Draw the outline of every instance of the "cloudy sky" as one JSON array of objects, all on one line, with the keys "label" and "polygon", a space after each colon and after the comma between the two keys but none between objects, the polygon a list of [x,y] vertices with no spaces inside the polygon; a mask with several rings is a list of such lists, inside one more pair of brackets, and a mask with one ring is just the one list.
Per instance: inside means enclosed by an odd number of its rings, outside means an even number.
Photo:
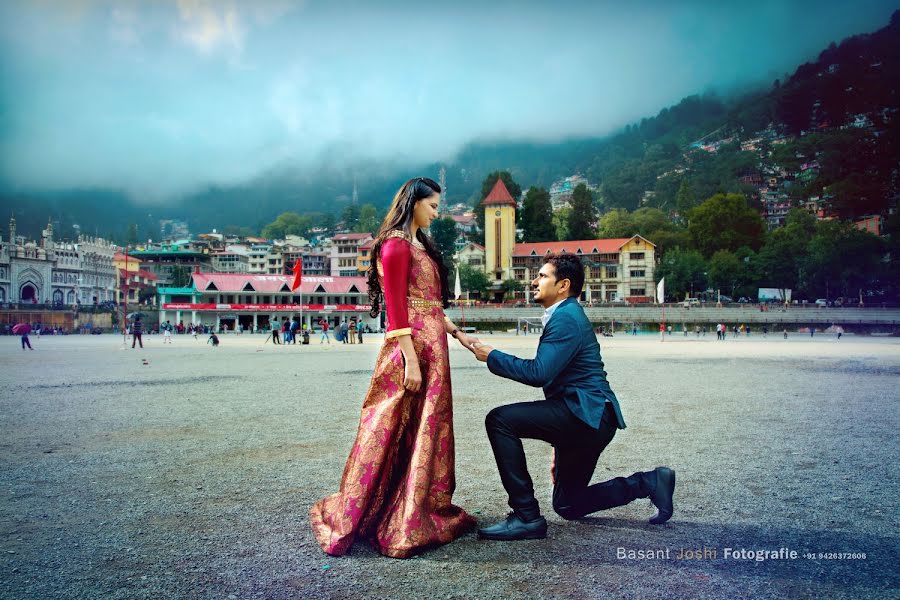
[{"label": "cloudy sky", "polygon": [[380,2],[261,0],[2,0],[0,8],[0,186],[9,190],[100,186],[123,189],[139,197],[175,198],[202,185],[241,183],[276,169],[314,170],[324,162],[374,161],[393,163],[449,160],[469,140],[557,140],[570,136],[603,135],[696,92],[729,90],[773,79],[811,59],[830,42],[885,26],[900,1],[776,1],[642,2]]}]

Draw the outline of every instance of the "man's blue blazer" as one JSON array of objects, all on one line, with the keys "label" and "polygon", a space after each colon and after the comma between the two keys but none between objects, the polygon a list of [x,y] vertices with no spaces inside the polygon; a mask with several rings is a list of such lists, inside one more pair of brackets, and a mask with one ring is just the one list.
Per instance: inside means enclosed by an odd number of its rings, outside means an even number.
[{"label": "man's blue blazer", "polygon": [[487,358],[487,366],[492,373],[533,387],[542,387],[547,400],[564,401],[574,415],[592,427],[599,428],[607,401],[613,405],[617,428],[624,429],[625,423],[616,397],[608,383],[595,333],[581,306],[575,298],[569,297],[556,308],[541,335],[535,358],[530,360],[519,358],[494,349]]}]

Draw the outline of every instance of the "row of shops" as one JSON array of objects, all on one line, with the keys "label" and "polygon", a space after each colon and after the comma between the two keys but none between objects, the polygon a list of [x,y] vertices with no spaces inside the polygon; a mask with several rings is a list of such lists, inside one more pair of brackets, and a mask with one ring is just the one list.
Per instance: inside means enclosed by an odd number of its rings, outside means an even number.
[{"label": "row of shops", "polygon": [[204,325],[219,330],[265,331],[271,329],[273,321],[298,320],[309,329],[316,329],[324,319],[333,328],[353,318],[375,332],[383,328],[381,316],[374,318],[369,315],[368,286],[364,277],[305,276],[298,290],[290,291],[291,278],[287,276],[220,273],[192,273],[192,287],[180,288],[159,288],[159,323]]}]

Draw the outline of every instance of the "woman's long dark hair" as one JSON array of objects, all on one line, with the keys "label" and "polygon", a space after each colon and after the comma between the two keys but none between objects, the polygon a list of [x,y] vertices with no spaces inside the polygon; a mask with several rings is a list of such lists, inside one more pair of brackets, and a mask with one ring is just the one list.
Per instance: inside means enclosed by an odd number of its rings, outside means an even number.
[{"label": "woman's long dark hair", "polygon": [[[441,192],[441,186],[430,178],[418,177],[405,182],[395,196],[388,212],[375,238],[368,273],[368,295],[372,306],[369,314],[374,318],[379,315],[383,301],[383,292],[379,278],[377,268],[381,247],[390,232],[397,229],[409,235],[416,203]],[[427,253],[437,265],[441,286],[441,299],[445,308],[449,306],[449,271],[436,247],[420,227],[415,237],[423,244]]]}]

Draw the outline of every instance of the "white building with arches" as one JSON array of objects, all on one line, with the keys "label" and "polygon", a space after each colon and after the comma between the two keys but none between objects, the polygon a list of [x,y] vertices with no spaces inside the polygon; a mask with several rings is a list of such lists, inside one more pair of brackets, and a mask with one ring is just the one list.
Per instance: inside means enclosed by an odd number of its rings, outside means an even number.
[{"label": "white building with arches", "polygon": [[40,242],[28,241],[17,235],[15,218],[10,218],[8,242],[0,238],[0,304],[66,305],[73,306],[80,304],[88,305],[115,299],[116,274],[113,260],[117,247],[106,240],[80,236],[77,243],[54,241],[52,223],[43,231]]}]

